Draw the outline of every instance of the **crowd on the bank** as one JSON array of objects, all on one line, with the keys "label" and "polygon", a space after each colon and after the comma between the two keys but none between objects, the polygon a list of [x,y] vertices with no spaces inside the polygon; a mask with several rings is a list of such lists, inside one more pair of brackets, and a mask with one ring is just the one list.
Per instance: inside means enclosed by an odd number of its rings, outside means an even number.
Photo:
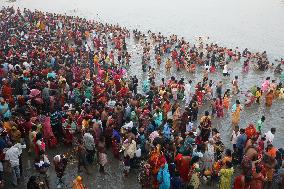
[{"label": "crowd on the bank", "polygon": [[[273,141],[277,129],[272,128],[264,134],[265,116],[259,114],[259,119],[247,126],[240,125],[240,117],[248,106],[264,106],[269,109],[275,100],[282,103],[284,96],[284,73],[281,66],[284,62],[281,58],[276,67],[270,62],[266,53],[253,53],[246,49],[242,52],[238,49],[230,49],[213,44],[207,44],[206,39],[200,38],[195,45],[189,44],[184,38],[180,39],[176,36],[164,37],[161,33],[155,34],[150,31],[146,34],[136,30],[131,31],[117,25],[104,24],[77,17],[37,11],[15,9],[9,6],[0,10],[0,82],[1,86],[0,113],[1,118],[0,137],[0,188],[4,188],[10,183],[15,186],[24,186],[20,178],[23,173],[23,161],[28,158],[32,160],[36,174],[30,177],[27,189],[51,188],[47,173],[53,164],[58,180],[57,187],[65,185],[64,178],[70,157],[64,151],[54,157],[49,157],[47,152],[60,145],[74,146],[75,155],[78,165],[78,176],[72,183],[73,189],[85,189],[83,177],[79,176],[83,169],[88,175],[93,173],[89,165],[98,164],[99,173],[104,174],[110,155],[123,161],[125,178],[134,169],[139,169],[138,180],[142,188],[176,189],[185,188],[199,188],[204,184],[223,189],[242,189],[283,188],[284,170],[282,164],[284,150],[275,148]],[[211,75],[220,71],[225,79],[231,79],[230,73],[240,61],[243,65],[243,72],[248,73],[250,69],[264,71],[274,69],[275,79],[267,77],[261,86],[254,85],[244,94],[247,99],[243,102],[237,98],[242,92],[238,76],[232,76],[231,89],[225,89],[222,79],[213,81]],[[127,43],[131,37],[142,47],[142,69],[148,78],[140,82],[137,77],[128,75],[127,70],[131,64],[131,55]],[[158,66],[165,66],[166,71],[185,69],[194,74],[199,67],[203,76],[200,81],[194,81],[187,78],[176,79],[173,75],[170,80],[156,80]],[[222,119],[226,114],[231,114],[231,145],[225,145],[218,130],[212,124],[213,119]],[[203,106],[209,104],[210,108],[204,112],[199,111]],[[149,65],[153,60],[158,64],[156,69]],[[4,179],[6,174],[11,174],[10,180]],[[23,156],[23,150],[28,151],[29,156]],[[242,172],[236,174],[236,169]]]}]

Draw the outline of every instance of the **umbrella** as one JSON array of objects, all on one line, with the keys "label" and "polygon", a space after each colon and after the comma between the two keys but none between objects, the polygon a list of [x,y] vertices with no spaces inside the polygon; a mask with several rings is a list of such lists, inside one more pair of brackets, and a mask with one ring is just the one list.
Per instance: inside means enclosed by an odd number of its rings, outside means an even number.
[{"label": "umbrella", "polygon": [[28,96],[32,97],[35,97],[41,94],[41,91],[37,89],[33,89],[30,91],[30,95]]}]

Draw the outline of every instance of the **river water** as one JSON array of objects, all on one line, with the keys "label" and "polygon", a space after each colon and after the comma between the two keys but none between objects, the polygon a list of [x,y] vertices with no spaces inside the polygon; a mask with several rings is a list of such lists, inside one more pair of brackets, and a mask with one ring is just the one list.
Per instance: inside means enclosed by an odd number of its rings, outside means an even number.
[{"label": "river water", "polygon": [[[155,32],[159,31],[166,35],[175,34],[182,36],[193,43],[198,36],[209,36],[211,41],[232,48],[239,46],[241,49],[248,48],[254,51],[267,51],[270,58],[272,59],[284,57],[284,3],[280,0],[188,0],[178,0],[174,1],[166,0],[145,0],[141,1],[133,0],[52,0],[18,0],[12,3],[0,0],[0,5],[11,5],[33,9],[37,9],[50,12],[63,13],[80,16],[105,22],[118,23],[129,28],[137,28],[143,31],[151,30]],[[277,147],[284,147],[284,108],[283,101],[276,101],[270,109],[266,109],[264,105],[259,106],[255,105],[249,108],[245,108],[241,115],[241,121],[240,126],[244,127],[249,123],[255,123],[263,114],[267,118],[265,122],[264,132],[268,131],[272,127],[276,127],[277,130],[274,143]],[[255,72],[252,70],[247,74],[242,73],[240,63],[236,63],[230,76],[239,75],[239,81],[242,91],[248,90],[251,86],[256,85],[260,86],[265,77],[270,76],[274,79],[278,80],[278,76],[274,76],[272,70],[264,72]],[[130,49],[132,57],[131,62],[131,66],[129,71],[131,75],[137,75],[140,81],[146,77],[141,70],[141,53],[138,45],[132,43]],[[214,119],[213,126],[219,129],[225,144],[230,147],[230,135],[232,131],[231,124],[230,112],[222,119]],[[111,179],[119,179],[120,186],[115,186],[118,188],[133,188],[135,180],[133,177],[131,182],[125,180],[114,171],[114,166],[112,169],[115,175]],[[201,78],[201,74],[189,74],[182,71],[178,72],[172,71],[177,78],[182,78],[191,79],[196,81]],[[163,65],[158,69],[157,79],[166,78],[170,78],[171,74],[165,74]],[[105,177],[108,179],[99,181],[100,187],[95,184],[98,188],[107,188],[102,185],[109,181],[110,177]],[[215,74],[209,78],[216,81],[223,78],[220,74]],[[223,79],[226,88],[231,88],[231,80],[227,80]],[[241,94],[237,97],[244,101],[244,95]],[[208,107],[203,107],[201,111],[208,109]],[[154,62],[150,63],[155,66]]]}]

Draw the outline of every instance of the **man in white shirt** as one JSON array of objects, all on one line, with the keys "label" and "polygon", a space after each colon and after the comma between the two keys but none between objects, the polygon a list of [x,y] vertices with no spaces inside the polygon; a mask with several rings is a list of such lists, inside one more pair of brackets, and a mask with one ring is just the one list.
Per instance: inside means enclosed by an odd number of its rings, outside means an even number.
[{"label": "man in white shirt", "polygon": [[124,150],[124,174],[127,175],[129,173],[132,163],[131,163],[133,158],[134,158],[137,148],[137,146],[135,140],[134,141],[132,137],[127,137],[129,138],[125,140],[122,147]]},{"label": "man in white shirt", "polygon": [[132,128],[134,125],[132,121],[128,121],[130,122],[124,123],[126,124],[121,127],[124,128],[127,130],[133,129]]},{"label": "man in white shirt", "polygon": [[9,161],[12,171],[12,183],[14,186],[18,186],[20,177],[20,170],[19,165],[20,167],[20,162],[19,158],[22,153],[22,148],[20,143],[17,143],[6,151],[5,156],[5,160]]},{"label": "man in white shirt", "polygon": [[237,139],[240,134],[239,129],[238,125],[237,127],[236,125],[235,128],[232,133],[231,140],[232,143],[234,148],[236,147]]},{"label": "man in white shirt", "polygon": [[108,104],[107,104],[109,108],[113,109],[116,104],[116,102],[112,97],[108,102]]},{"label": "man in white shirt", "polygon": [[186,100],[185,104],[188,105],[190,101],[191,93],[191,86],[192,82],[190,79],[189,81],[186,85],[185,83],[185,92],[184,90],[185,96],[185,102]]},{"label": "man in white shirt", "polygon": [[271,128],[271,130],[265,133],[266,141],[266,143],[269,142],[272,144],[273,144],[274,137],[276,130],[276,128]]},{"label": "man in white shirt", "polygon": [[88,130],[84,135],[83,138],[84,143],[87,153],[86,158],[89,164],[90,162],[90,164],[93,163],[94,159],[95,149],[95,144],[94,139],[92,135]]},{"label": "man in white shirt", "polygon": [[224,64],[223,72],[223,76],[229,76],[229,72],[228,63],[226,62],[225,66]]}]

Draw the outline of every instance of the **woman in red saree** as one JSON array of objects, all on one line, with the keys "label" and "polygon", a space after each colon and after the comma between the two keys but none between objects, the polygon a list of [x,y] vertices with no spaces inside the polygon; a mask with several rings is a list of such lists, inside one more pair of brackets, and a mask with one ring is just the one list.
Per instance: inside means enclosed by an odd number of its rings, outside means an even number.
[{"label": "woman in red saree", "polygon": [[188,182],[188,178],[190,163],[191,157],[189,156],[184,156],[180,154],[178,154],[175,159],[177,163],[177,168],[180,174],[180,178],[181,177],[183,183],[187,183]]},{"label": "woman in red saree", "polygon": [[217,116],[218,118],[222,118],[224,115],[223,106],[224,108],[223,103],[221,96],[217,96],[219,97],[217,98],[215,103],[217,112]]},{"label": "woman in red saree", "polygon": [[172,60],[176,60],[178,55],[177,51],[175,49],[174,51],[173,49],[172,53],[171,57],[172,55]]},{"label": "woman in red saree", "polygon": [[253,178],[249,185],[250,185],[250,188],[253,189],[263,189],[264,187],[265,178],[261,171],[261,170],[260,166],[255,166],[257,167],[253,168],[253,175],[252,173]]},{"label": "woman in red saree", "polygon": [[43,126],[43,135],[44,139],[47,143],[49,147],[54,147],[57,143],[57,141],[52,130],[51,125],[51,118],[48,116],[47,115],[44,119]]}]

